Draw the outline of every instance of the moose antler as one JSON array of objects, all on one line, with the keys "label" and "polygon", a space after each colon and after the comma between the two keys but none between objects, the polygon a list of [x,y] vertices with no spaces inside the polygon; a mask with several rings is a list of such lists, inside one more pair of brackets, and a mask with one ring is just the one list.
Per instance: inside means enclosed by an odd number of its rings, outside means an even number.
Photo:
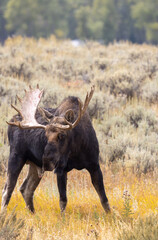
[{"label": "moose antler", "polygon": [[[36,89],[32,89],[31,85],[30,87],[29,85],[30,90],[28,91],[25,90],[25,95],[22,101],[17,95],[18,100],[19,100],[21,105],[21,109],[19,110],[14,106],[11,104],[12,107],[21,115],[22,119],[22,121],[18,121],[14,120],[14,122],[6,122],[10,125],[17,126],[23,129],[30,128],[41,128],[45,129],[47,127],[44,125],[42,125],[37,122],[35,118],[35,113],[43,93],[43,90],[39,90],[38,84]],[[67,125],[63,125],[59,123],[53,123],[49,124],[60,129],[67,130],[73,129],[77,125],[84,114],[93,95],[95,88],[96,87],[92,86],[91,89],[90,93],[87,93],[83,106],[82,105],[81,101],[78,97],[79,107],[79,113],[77,118],[74,123],[69,122],[65,117],[68,112],[72,112],[73,113],[72,109],[67,110],[64,117],[56,117],[59,118],[63,118]]]},{"label": "moose antler", "polygon": [[[53,125],[53,126],[64,130],[68,130],[72,129],[77,126],[79,122],[84,114],[86,110],[93,95],[95,88],[94,84],[91,88],[91,90],[89,94],[88,91],[83,105],[83,107],[81,101],[78,97],[79,105],[79,113],[77,118],[74,123],[70,123],[65,117],[63,117],[65,122],[68,124],[64,125],[58,123],[54,123],[50,124]],[[74,110],[70,109],[66,111],[65,116],[67,112],[72,111]]]},{"label": "moose antler", "polygon": [[9,125],[18,126],[18,127],[26,129],[27,128],[41,128],[45,129],[45,126],[38,123],[35,118],[35,113],[43,93],[43,90],[39,90],[39,86],[37,83],[37,88],[33,90],[31,86],[29,86],[29,91],[26,91],[25,89],[25,95],[23,99],[20,99],[17,95],[17,97],[20,102],[20,110],[19,110],[14,106],[11,104],[12,107],[21,115],[22,119],[22,121],[16,121],[16,120],[13,122],[7,122]]}]

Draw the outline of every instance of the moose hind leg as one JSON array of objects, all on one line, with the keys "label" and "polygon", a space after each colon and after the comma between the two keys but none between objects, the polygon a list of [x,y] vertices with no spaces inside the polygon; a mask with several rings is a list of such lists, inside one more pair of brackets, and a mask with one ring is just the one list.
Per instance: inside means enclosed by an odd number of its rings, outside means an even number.
[{"label": "moose hind leg", "polygon": [[57,173],[57,181],[58,187],[60,198],[59,202],[60,206],[61,213],[64,212],[65,209],[67,204],[66,188],[67,182],[67,172],[65,172],[61,175]]},{"label": "moose hind leg", "polygon": [[33,163],[30,163],[28,173],[25,179],[20,188],[20,191],[29,210],[34,213],[35,210],[34,209],[33,198],[34,192],[36,189],[41,179],[38,175],[37,168]]},{"label": "moose hind leg", "polygon": [[103,182],[103,178],[102,173],[100,167],[96,170],[89,170],[91,177],[92,183],[99,196],[101,203],[103,207],[106,212],[110,212],[110,207],[109,205],[107,196],[106,196]]},{"label": "moose hind leg", "polygon": [[7,180],[6,182],[2,193],[2,197],[1,210],[3,210],[9,203],[12,193],[14,189],[19,175],[24,165],[25,161],[19,157],[16,156],[16,153],[13,157],[11,154],[8,164],[7,176]]}]

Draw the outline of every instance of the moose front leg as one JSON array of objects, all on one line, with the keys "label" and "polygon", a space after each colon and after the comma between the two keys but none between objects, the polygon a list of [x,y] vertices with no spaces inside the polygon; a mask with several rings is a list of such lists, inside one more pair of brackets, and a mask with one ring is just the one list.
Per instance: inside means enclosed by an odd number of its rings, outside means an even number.
[{"label": "moose front leg", "polygon": [[36,166],[32,163],[30,163],[28,172],[27,176],[22,184],[20,188],[20,191],[29,210],[34,213],[35,209],[34,211],[33,198],[34,192],[36,189],[41,179],[41,177],[39,177],[38,170]]},{"label": "moose front leg", "polygon": [[107,196],[106,196],[103,182],[103,178],[102,173],[100,168],[100,167],[96,169],[98,170],[88,170],[90,173],[92,183],[99,196],[101,203],[103,207],[106,212],[110,212],[110,207],[109,205]]},{"label": "moose front leg", "polygon": [[61,213],[63,213],[66,207],[67,203],[66,189],[67,181],[67,172],[63,172],[63,174],[61,175],[57,173],[57,181],[58,189],[60,197],[59,203],[60,205]]}]

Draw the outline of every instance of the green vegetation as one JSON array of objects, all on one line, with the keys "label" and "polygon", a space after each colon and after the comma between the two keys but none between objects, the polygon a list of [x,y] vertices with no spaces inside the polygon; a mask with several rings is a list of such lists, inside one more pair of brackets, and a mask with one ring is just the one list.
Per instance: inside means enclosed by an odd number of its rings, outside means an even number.
[{"label": "green vegetation", "polygon": [[157,44],[158,42],[158,2],[155,0],[144,0],[146,1],[138,0],[86,0],[88,1],[78,0],[74,1],[70,0],[49,0],[45,1],[37,0],[33,1],[29,0],[0,0],[0,38],[2,41],[8,36],[13,34],[39,38],[42,37],[48,37],[53,34],[60,39],[68,38],[75,39],[84,39],[98,40],[107,43],[116,40],[127,40],[140,43],[145,42]]}]

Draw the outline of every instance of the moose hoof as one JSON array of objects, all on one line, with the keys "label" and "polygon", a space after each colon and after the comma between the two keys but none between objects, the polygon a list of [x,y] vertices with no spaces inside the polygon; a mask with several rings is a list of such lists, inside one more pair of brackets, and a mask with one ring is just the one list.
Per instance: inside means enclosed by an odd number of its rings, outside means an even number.
[{"label": "moose hoof", "polygon": [[64,212],[64,211],[66,207],[67,201],[60,201],[60,207],[61,213]]},{"label": "moose hoof", "polygon": [[33,206],[27,205],[27,207],[30,212],[30,213],[34,214],[35,212],[35,210]]},{"label": "moose hoof", "polygon": [[106,213],[110,213],[111,211],[110,206],[108,202],[104,202],[103,205],[103,207],[106,212]]}]

